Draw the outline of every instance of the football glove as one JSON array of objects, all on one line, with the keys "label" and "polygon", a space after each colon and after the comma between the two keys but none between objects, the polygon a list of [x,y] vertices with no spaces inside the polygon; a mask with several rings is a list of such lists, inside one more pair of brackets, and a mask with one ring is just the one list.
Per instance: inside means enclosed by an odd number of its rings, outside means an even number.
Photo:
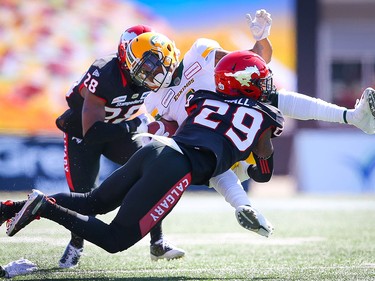
[{"label": "football glove", "polygon": [[256,41],[259,41],[266,38],[270,35],[270,31],[272,22],[271,16],[266,10],[262,9],[256,12],[255,17],[253,20],[250,14],[246,14],[247,21],[253,36]]},{"label": "football glove", "polygon": [[16,261],[11,262],[4,266],[3,268],[5,272],[5,276],[3,277],[10,278],[20,275],[24,275],[32,273],[32,272],[37,270],[38,268],[35,264],[30,261],[26,259],[23,258]]},{"label": "football glove", "polygon": [[117,124],[119,125],[126,129],[127,132],[130,133],[141,132],[146,128],[148,123],[150,122],[146,114],[142,114],[130,120],[123,121]]}]

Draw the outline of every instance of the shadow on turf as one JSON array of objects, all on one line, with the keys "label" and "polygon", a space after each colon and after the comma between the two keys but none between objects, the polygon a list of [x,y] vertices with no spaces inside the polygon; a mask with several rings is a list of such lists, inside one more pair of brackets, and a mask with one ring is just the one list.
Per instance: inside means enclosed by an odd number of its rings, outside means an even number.
[{"label": "shadow on turf", "polygon": [[[198,280],[211,280],[206,277],[199,278],[195,277],[169,277],[165,279],[165,277],[130,277],[120,278],[102,277],[98,278],[94,277],[80,278],[76,278],[66,277],[68,278],[64,278],[56,279],[57,278],[50,279],[46,278],[40,279],[41,278],[35,279],[26,279],[29,281],[40,281],[38,280],[49,281],[85,281],[91,280],[100,281],[154,281],[166,281],[166,280],[171,281]],[[259,278],[255,277],[255,278],[248,279],[250,278],[236,278],[236,280],[247,280],[251,281],[252,280],[256,281],[269,280],[278,280],[274,278],[263,278],[259,277]],[[233,277],[223,278],[217,278],[216,276],[213,280],[233,280]]]},{"label": "shadow on turf", "polygon": [[[95,278],[97,277],[77,278],[68,277],[66,278],[60,278],[58,279],[54,278],[50,279],[46,278],[40,279],[42,278],[32,279],[26,279],[29,281],[37,281],[41,280],[46,281],[65,281],[69,280],[76,281],[80,280],[81,281],[91,280],[100,281],[155,281],[181,281],[188,280],[186,281],[193,280],[208,280],[207,277],[203,278],[191,277],[183,277],[179,276],[181,277],[168,277],[167,279],[164,277],[131,277],[119,278],[103,277]],[[236,280],[247,280],[251,281],[251,280],[255,281],[270,280],[278,280],[272,277],[256,277],[254,278],[236,278]],[[222,278],[215,278],[211,280],[233,280],[233,277],[224,278],[226,277]]]},{"label": "shadow on turf", "polygon": [[[177,276],[179,277],[168,277],[167,279],[164,277],[123,277],[119,278],[98,276],[97,278],[92,276],[88,277],[72,277],[72,276],[64,278],[50,278],[42,275],[47,275],[62,270],[59,268],[53,268],[51,269],[40,270],[34,273],[37,275],[35,279],[26,279],[32,281],[36,281],[40,280],[47,281],[68,281],[66,280],[73,281],[89,281],[87,280],[94,281],[92,280],[99,281],[167,281],[165,280],[172,281],[182,281],[187,280],[185,281],[194,280],[208,280],[206,276],[201,278],[197,277]],[[265,280],[276,280],[279,278],[269,277],[255,277],[251,278],[245,277],[247,278],[236,278],[236,280],[260,281]],[[233,280],[233,277],[223,277],[217,278],[216,276],[213,280]],[[98,271],[98,275],[102,275],[104,274]],[[93,273],[89,275],[95,275]]]}]

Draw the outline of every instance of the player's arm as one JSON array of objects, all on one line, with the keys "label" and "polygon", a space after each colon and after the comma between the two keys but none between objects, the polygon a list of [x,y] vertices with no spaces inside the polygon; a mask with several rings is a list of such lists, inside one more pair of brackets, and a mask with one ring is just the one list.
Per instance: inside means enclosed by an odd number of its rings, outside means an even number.
[{"label": "player's arm", "polygon": [[268,64],[271,61],[273,49],[271,44],[268,38],[270,34],[272,20],[271,16],[266,10],[262,9],[257,11],[253,19],[249,13],[246,16],[249,27],[254,39],[257,40],[252,50],[254,52],[261,56]]},{"label": "player's arm", "polygon": [[271,60],[273,51],[272,46],[268,38],[266,38],[256,42],[252,50],[254,52],[261,56],[266,62],[267,63],[269,63]]},{"label": "player's arm", "polygon": [[134,132],[141,123],[141,118],[135,118],[131,120],[122,122],[118,124],[112,124],[104,122],[105,118],[105,105],[106,101],[90,92],[86,87],[83,87],[80,92],[84,100],[82,111],[82,122],[83,134],[85,142],[91,144],[107,142],[112,140],[121,138],[132,132]]},{"label": "player's arm", "polygon": [[[273,50],[271,43],[268,38],[270,34],[270,30],[272,22],[271,15],[263,9],[257,11],[254,20],[249,13],[246,16],[249,27],[254,39],[257,41],[251,50],[252,51],[259,55],[268,63],[271,61]],[[230,52],[222,49],[217,49],[215,52],[215,66],[225,55]]]},{"label": "player's arm", "polygon": [[83,136],[85,136],[89,129],[97,122],[104,122],[105,118],[105,105],[106,101],[103,99],[89,92],[89,90],[85,87],[83,87],[80,92],[84,100],[82,111],[82,120]]},{"label": "player's arm", "polygon": [[271,179],[273,172],[273,151],[274,151],[271,139],[273,133],[271,128],[262,134],[257,144],[253,150],[253,154],[256,164],[257,165],[250,165],[247,170],[249,175],[254,181],[259,182],[267,182]]}]

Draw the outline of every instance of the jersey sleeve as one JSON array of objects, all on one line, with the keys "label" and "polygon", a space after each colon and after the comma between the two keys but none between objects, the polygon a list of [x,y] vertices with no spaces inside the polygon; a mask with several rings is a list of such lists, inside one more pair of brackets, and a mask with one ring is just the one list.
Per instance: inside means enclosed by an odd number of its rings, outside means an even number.
[{"label": "jersey sleeve", "polygon": [[85,74],[81,80],[78,86],[80,91],[83,87],[86,87],[89,91],[89,92],[102,99],[107,100],[106,94],[111,88],[110,81],[112,80],[107,77],[106,72],[99,68],[93,64],[90,67]]},{"label": "jersey sleeve", "polygon": [[261,111],[263,111],[267,117],[267,119],[270,125],[273,129],[272,137],[277,137],[281,135],[283,131],[284,127],[284,117],[281,111],[277,108],[269,104],[261,103],[257,102],[260,107]]}]

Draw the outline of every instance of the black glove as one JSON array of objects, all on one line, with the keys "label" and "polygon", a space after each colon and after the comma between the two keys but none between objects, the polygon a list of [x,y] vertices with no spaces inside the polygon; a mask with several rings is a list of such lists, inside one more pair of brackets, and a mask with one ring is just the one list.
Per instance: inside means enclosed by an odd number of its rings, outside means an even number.
[{"label": "black glove", "polygon": [[141,125],[142,122],[140,118],[138,117],[133,118],[135,119],[124,121],[117,124],[119,125],[126,129],[128,133],[132,133],[136,132],[137,128]]}]

